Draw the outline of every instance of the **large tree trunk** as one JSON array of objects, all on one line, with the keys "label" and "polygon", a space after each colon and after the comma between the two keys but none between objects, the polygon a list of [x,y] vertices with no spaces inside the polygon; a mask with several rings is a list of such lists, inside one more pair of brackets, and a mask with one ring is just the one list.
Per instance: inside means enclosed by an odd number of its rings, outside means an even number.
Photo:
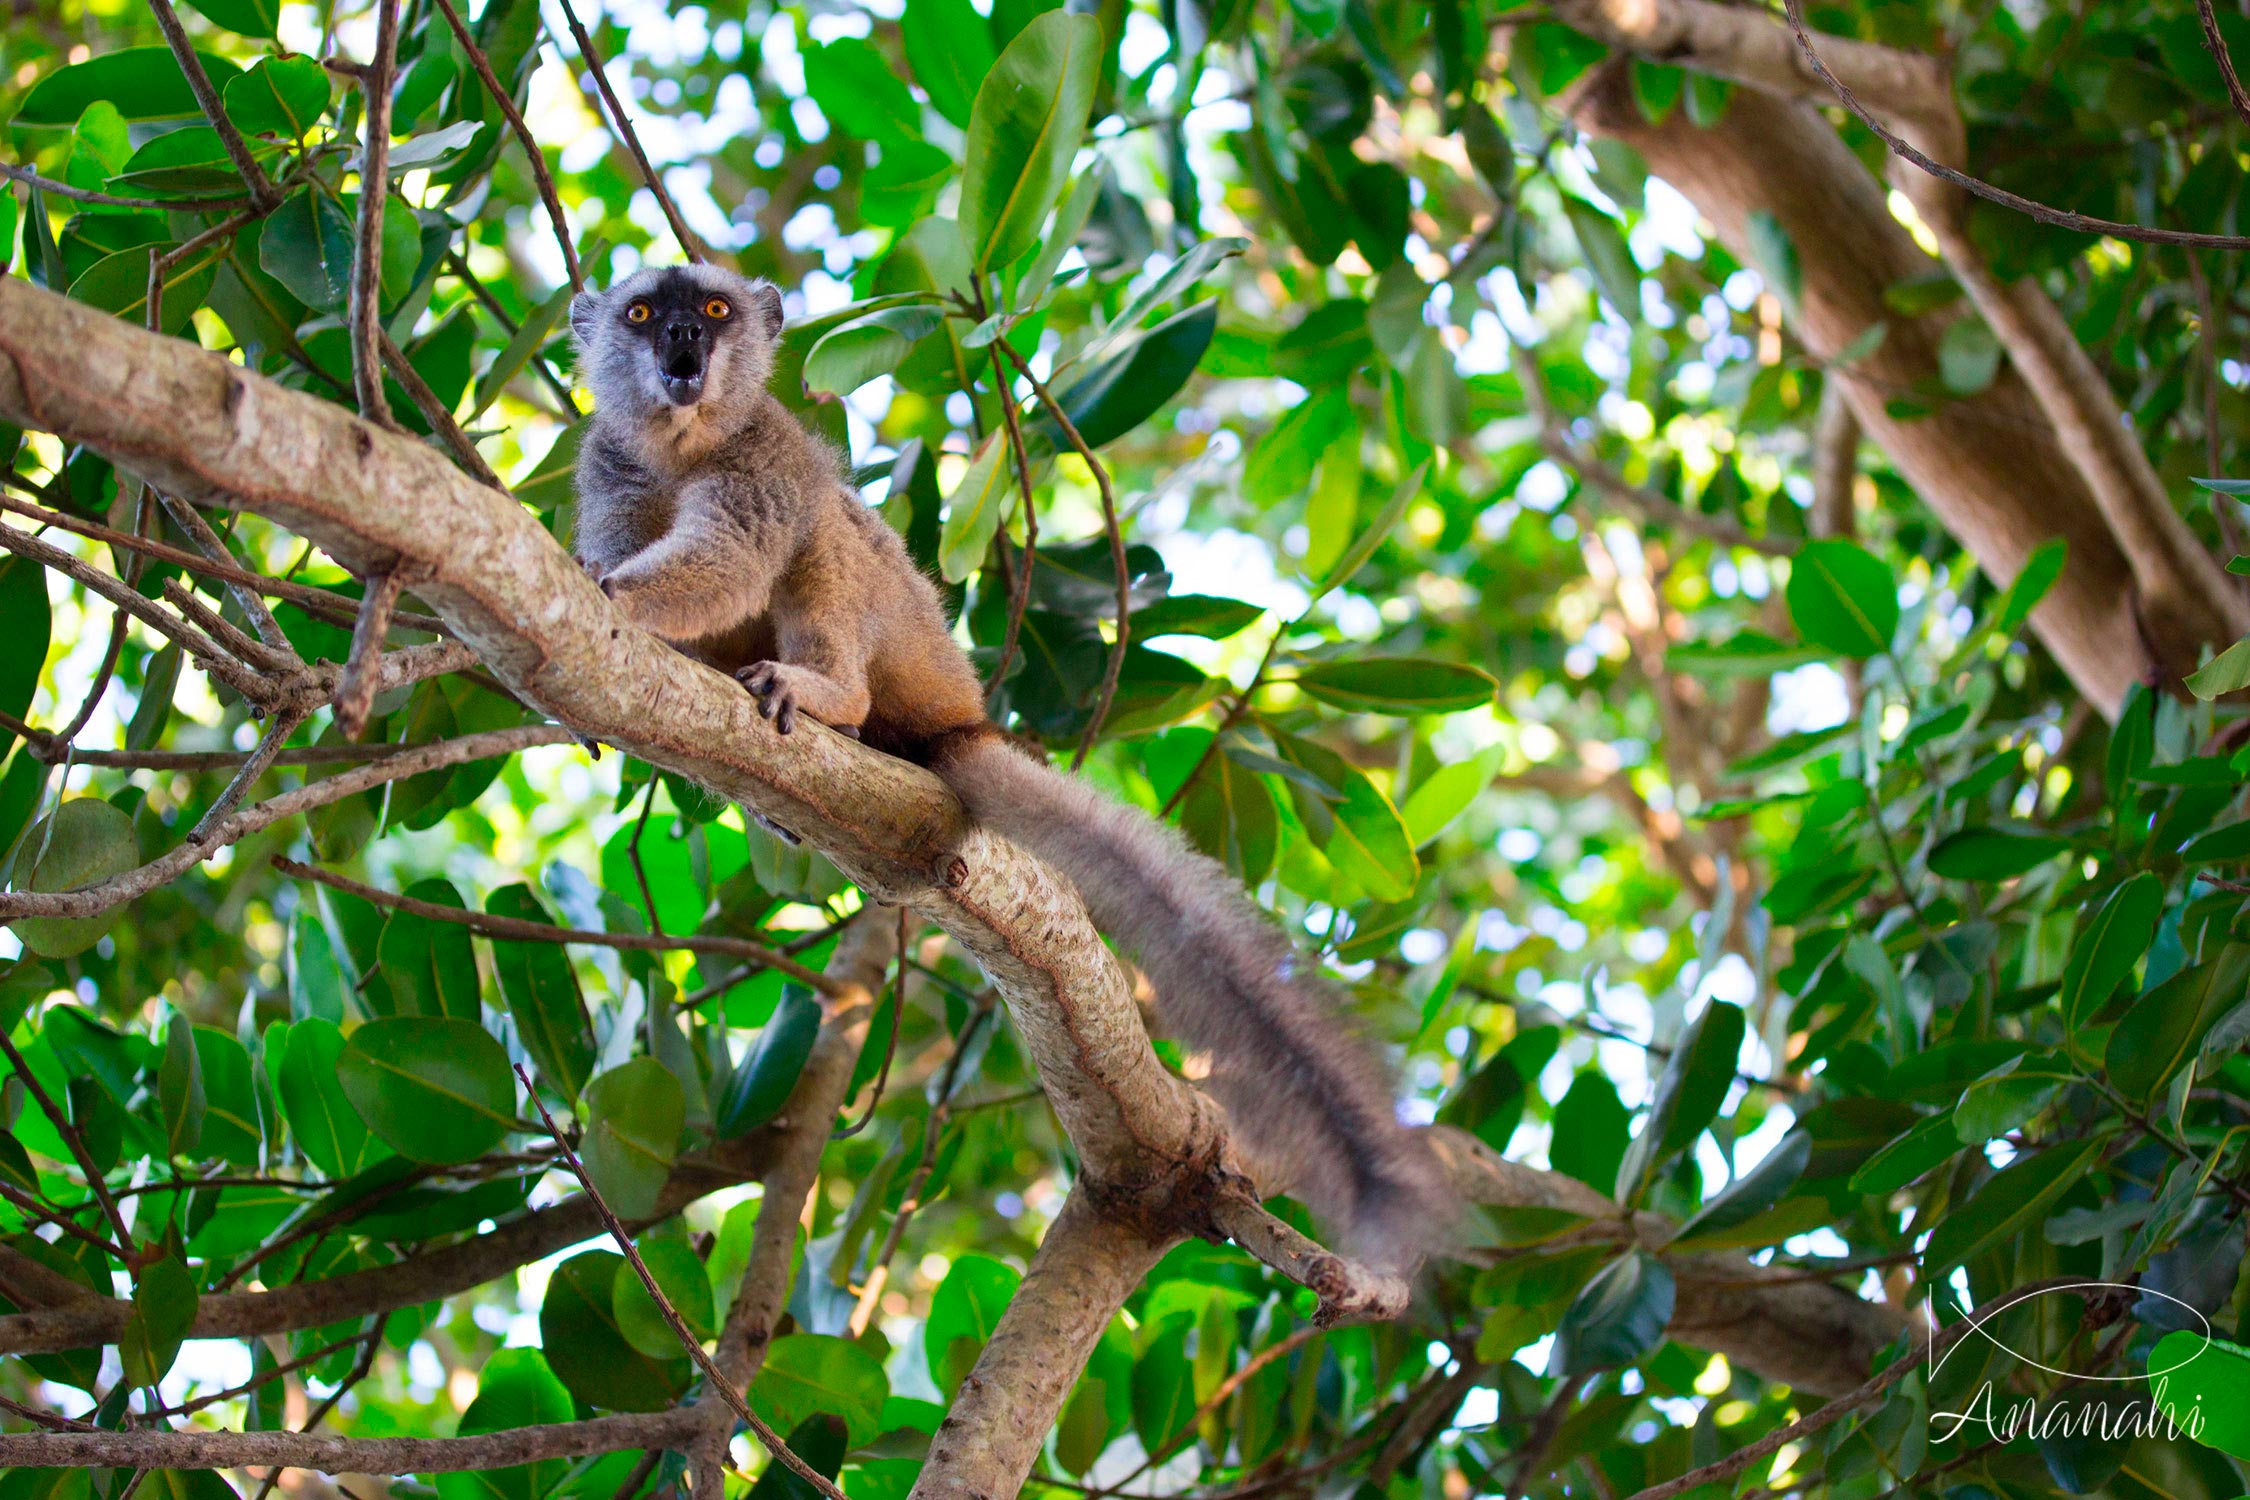
[{"label": "large tree trunk", "polygon": [[[2004,583],[2014,578],[2031,550],[2053,536],[2067,540],[2069,564],[2033,620],[2041,638],[2083,694],[2112,718],[2132,682],[2154,675],[2170,681],[2194,666],[2201,647],[2226,645],[2250,627],[2241,599],[2177,514],[2133,484],[2126,500],[2096,491],[2122,463],[2091,476],[2078,460],[2107,455],[2130,437],[2076,414],[2067,433],[2049,415],[2060,389],[2044,405],[2016,368],[2041,356],[2018,329],[1993,320],[2012,361],[1985,391],[1966,399],[1942,399],[1927,416],[1893,416],[1893,398],[1936,389],[1938,341],[1959,308],[1904,318],[1883,303],[1887,286],[1942,270],[1892,214],[1883,188],[1811,104],[1752,88],[1739,89],[1716,124],[1698,128],[1681,110],[1652,125],[1632,99],[1622,70],[1610,69],[1574,98],[1572,112],[1582,128],[1632,144],[1658,175],[1688,196],[1736,254],[1754,265],[1746,229],[1753,213],[1771,213],[1797,249],[1803,280],[1792,324],[1811,354],[1830,361],[1875,323],[1889,326],[1873,353],[1830,369],[1864,430],[1985,570]],[[2035,301],[2054,317],[2037,287],[2024,287],[2010,301]]]}]

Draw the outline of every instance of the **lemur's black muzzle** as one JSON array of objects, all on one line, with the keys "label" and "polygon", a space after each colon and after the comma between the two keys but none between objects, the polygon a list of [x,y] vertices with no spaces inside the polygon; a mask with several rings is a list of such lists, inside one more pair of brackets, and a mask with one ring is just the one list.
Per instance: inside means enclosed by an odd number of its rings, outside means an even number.
[{"label": "lemur's black muzzle", "polygon": [[709,344],[703,326],[691,319],[681,319],[667,324],[658,334],[654,349],[659,374],[668,399],[676,406],[693,405],[699,398],[708,364]]}]

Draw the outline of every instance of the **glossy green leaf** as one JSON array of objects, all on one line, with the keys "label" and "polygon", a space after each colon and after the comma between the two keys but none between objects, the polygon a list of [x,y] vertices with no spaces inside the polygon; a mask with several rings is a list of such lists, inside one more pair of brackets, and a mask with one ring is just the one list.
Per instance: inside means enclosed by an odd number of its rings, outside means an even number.
[{"label": "glossy green leaf", "polygon": [[[377,952],[400,1015],[441,1017],[475,1022],[481,1014],[478,972],[472,941],[467,928],[400,909],[388,915]],[[451,882],[435,879],[416,882],[403,893],[413,899],[464,910],[466,906]]]},{"label": "glossy green leaf", "polygon": [[937,307],[907,306],[884,309],[830,331],[815,344],[805,360],[801,377],[807,392],[846,397],[871,380],[892,374],[919,342],[937,329],[945,319]]},{"label": "glossy green leaf", "polygon": [[[11,882],[13,889],[40,892],[62,892],[82,889],[126,873],[139,863],[139,846],[131,817],[114,805],[92,797],[78,797],[63,802],[56,812],[34,824],[25,834]],[[95,916],[17,918],[9,924],[28,950],[49,958],[67,958],[93,947],[119,918],[116,909]]]},{"label": "glossy green leaf", "polygon": [[328,1177],[339,1179],[355,1176],[385,1154],[344,1092],[339,1065],[347,1043],[335,1023],[321,1017],[307,1017],[290,1026],[278,1086],[282,1110],[298,1147]]},{"label": "glossy green leaf", "polygon": [[[267,58],[228,83],[222,101],[226,115],[245,135],[266,135],[289,141],[302,140],[328,109],[331,101],[331,86],[327,71],[312,57],[294,55]],[[233,3],[264,5],[269,0],[229,0]]]},{"label": "glossy green leaf", "polygon": [[369,1022],[350,1034],[337,1066],[343,1092],[363,1121],[392,1148],[414,1160],[442,1164],[469,1161],[496,1147],[515,1125],[515,1083],[503,1048],[476,1022],[449,1017],[401,1016]]},{"label": "glossy green leaf", "polygon": [[[490,942],[500,992],[523,1046],[532,1059],[542,1080],[575,1101],[595,1066],[595,1044],[583,996],[566,949],[551,943],[496,939]],[[552,920],[528,884],[518,883],[494,890],[485,900],[486,913],[511,919],[547,923]]]},{"label": "glossy green leaf", "polygon": [[1801,636],[1809,642],[1853,659],[1865,659],[1886,651],[1900,619],[1896,591],[1889,569],[1863,548],[1848,540],[1834,539],[1809,543],[1793,559],[1785,595],[1790,615]]},{"label": "glossy green leaf", "polygon": [[[20,721],[27,717],[49,645],[51,626],[45,568],[30,558],[10,555],[0,559],[0,638],[17,644],[0,656],[0,711]],[[0,749],[13,741],[4,731],[0,731]],[[0,838],[8,831],[0,828]]]},{"label": "glossy green leaf", "polygon": [[968,123],[959,219],[979,269],[1009,265],[1030,248],[1067,179],[1085,130],[1098,76],[1102,39],[1101,24],[1090,16],[1050,10],[1025,26],[1001,53],[979,86]]},{"label": "glossy green leaf", "polygon": [[355,240],[352,220],[334,196],[309,186],[292,194],[265,220],[259,242],[259,267],[310,308],[327,311],[341,310],[348,298]]},{"label": "glossy green leaf", "polygon": [[972,1254],[956,1258],[932,1298],[924,1332],[924,1348],[930,1375],[940,1390],[950,1394],[959,1386],[992,1334],[1023,1276],[1012,1268],[986,1255]]},{"label": "glossy green leaf", "polygon": [[[198,117],[201,109],[169,48],[160,44],[117,49],[49,73],[31,89],[17,109],[12,122],[17,127],[68,127],[76,123],[88,106],[100,100],[114,105],[126,120],[147,121]],[[195,53],[214,83],[222,88],[241,71],[234,63],[208,52]]]},{"label": "glossy green leaf", "polygon": [[1694,1246],[1705,1239],[1723,1236],[1770,1210],[1801,1177],[1811,1157],[1813,1139],[1802,1129],[1790,1132],[1766,1157],[1701,1208],[1680,1227],[1674,1243],[1684,1248]]},{"label": "glossy green leaf", "polygon": [[1925,1274],[1934,1279],[2038,1226],[2056,1200],[2082,1176],[2105,1144],[2106,1136],[2094,1135],[2024,1156],[1993,1177],[1936,1223],[1922,1258]]},{"label": "glossy green leaf", "polygon": [[1583,1287],[1567,1309],[1556,1333],[1550,1367],[1557,1374],[1576,1376],[1604,1367],[1631,1363],[1656,1348],[1674,1311],[1675,1289],[1671,1272],[1653,1257],[1636,1249],[1618,1258]]},{"label": "glossy green leaf", "polygon": [[994,432],[980,444],[962,476],[947,499],[947,509],[939,545],[941,574],[948,583],[962,583],[982,565],[1016,485],[1007,443],[1002,433]]},{"label": "glossy green leaf", "polygon": [[2184,968],[2132,1003],[2109,1037],[2103,1065],[2110,1083],[2131,1101],[2153,1100],[2175,1073],[2191,1060],[2203,1038],[2222,1017],[2244,1001],[2246,987],[2250,987],[2250,945],[2229,942],[2212,960]]},{"label": "glossy green leaf", "polygon": [[1649,1108],[1621,1166],[1616,1195],[1621,1202],[1638,1203],[1652,1175],[1668,1158],[1687,1147],[1710,1125],[1735,1081],[1737,1063],[1746,1033],[1746,1019],[1740,1007],[1717,1000],[1709,1002],[1681,1036],[1658,1079]]},{"label": "glossy green leaf", "polygon": [[597,1190],[621,1218],[634,1221],[653,1215],[677,1153],[686,1107],[682,1083],[655,1057],[642,1056],[599,1075],[586,1088],[588,1121],[581,1149],[582,1160]]},{"label": "glossy green leaf", "polygon": [[1933,874],[1964,881],[2009,880],[2027,873],[2070,849],[2070,841],[2049,836],[2014,832],[1990,826],[1965,829],[1946,837],[1931,849],[1927,862]]},{"label": "glossy green leaf", "polygon": [[[704,1264],[683,1237],[651,1235],[635,1246],[667,1300],[694,1337],[707,1340],[716,1330],[716,1312],[713,1288]],[[684,1356],[686,1350],[633,1266],[620,1256],[612,1292],[612,1306],[622,1337],[642,1354],[661,1360]]]},{"label": "glossy green leaf", "polygon": [[1324,702],[1351,711],[1410,715],[1451,713],[1491,704],[1498,685],[1492,677],[1477,667],[1429,659],[1404,657],[1343,659],[1315,664],[1302,669],[1294,680],[1303,691]]},{"label": "glossy green leaf", "polygon": [[2082,912],[2064,968],[2058,1000],[2067,1026],[2073,1030],[2088,1024],[2145,955],[2154,940],[2164,901],[2164,887],[2155,875],[2143,872],[2118,885],[2093,909]]},{"label": "glossy green leaf", "polygon": [[687,1388],[693,1367],[685,1354],[675,1359],[654,1358],[637,1350],[623,1337],[612,1306],[617,1269],[627,1265],[623,1257],[612,1251],[591,1249],[563,1262],[551,1276],[539,1316],[541,1348],[551,1369],[573,1396],[589,1405],[621,1411],[658,1411],[672,1404]]},{"label": "glossy green leaf", "polygon": [[776,1339],[748,1393],[752,1409],[775,1428],[787,1431],[809,1415],[826,1414],[844,1419],[850,1445],[857,1446],[875,1438],[889,1386],[881,1362],[861,1346],[843,1338],[802,1333]]},{"label": "glossy green leaf", "polygon": [[809,1057],[820,1028],[821,1006],[810,991],[793,985],[786,989],[779,1007],[763,1029],[748,1056],[736,1070],[732,1085],[716,1113],[716,1131],[721,1139],[738,1138],[774,1119],[785,1105]]},{"label": "glossy green leaf", "polygon": [[[1141,425],[1183,388],[1209,347],[1217,325],[1218,302],[1214,299],[1175,314],[1094,366],[1055,398],[1086,445],[1097,449]],[[1029,429],[1058,450],[1068,446],[1059,425],[1042,409],[1030,422]]]},{"label": "glossy green leaf", "polygon": [[154,1386],[170,1368],[195,1319],[200,1296],[193,1275],[177,1258],[168,1256],[141,1268],[137,1275],[131,1310],[117,1343],[126,1381],[135,1386]]},{"label": "glossy green leaf", "polygon": [[[456,1435],[463,1437],[571,1421],[576,1413],[570,1395],[539,1349],[508,1347],[493,1352],[478,1368],[477,1395],[461,1416]],[[440,1500],[544,1500],[570,1467],[565,1460],[551,1459],[505,1468],[439,1474],[434,1477]]]},{"label": "glossy green leaf", "polygon": [[2066,539],[2055,536],[2034,549],[2015,578],[2007,587],[1995,611],[1994,629],[2002,635],[2012,635],[2020,629],[2060,577],[2067,558],[2068,546]]},{"label": "glossy green leaf", "polygon": [[163,1061],[159,1076],[159,1097],[165,1131],[172,1153],[177,1156],[191,1155],[201,1141],[206,1107],[204,1083],[191,1022],[176,1014],[168,1026]]}]

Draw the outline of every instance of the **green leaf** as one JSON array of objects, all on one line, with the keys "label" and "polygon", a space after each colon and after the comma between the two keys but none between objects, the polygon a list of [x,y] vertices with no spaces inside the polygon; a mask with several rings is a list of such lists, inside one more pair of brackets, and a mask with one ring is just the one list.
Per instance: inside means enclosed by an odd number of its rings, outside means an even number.
[{"label": "green leaf", "polygon": [[1947,391],[1958,397],[1972,397],[1986,390],[1998,374],[2003,351],[1998,338],[1980,317],[1969,316],[1958,319],[1947,326],[1940,338],[1938,353],[1940,381]]},{"label": "green leaf", "polygon": [[2016,577],[2008,586],[1995,609],[1994,628],[1997,633],[2011,636],[2020,629],[2059,578],[2067,559],[2068,546],[2066,538],[2056,537],[2043,542],[2028,556]]},{"label": "green leaf", "polygon": [[509,383],[522,371],[551,336],[567,308],[573,294],[570,286],[564,285],[527,316],[501,351],[478,379],[469,419],[472,423],[488,409]]},{"label": "green leaf", "polygon": [[206,1107],[204,1084],[191,1022],[176,1013],[168,1026],[164,1056],[159,1075],[159,1099],[169,1147],[174,1156],[190,1156],[201,1141]]},{"label": "green leaf", "polygon": [[1499,684],[1478,667],[1430,659],[1377,657],[1330,661],[1303,668],[1294,680],[1301,690],[1322,701],[1351,711],[1411,715],[1451,713],[1491,704]]},{"label": "green leaf", "polygon": [[939,547],[941,574],[947,583],[961,583],[978,570],[997,531],[1015,482],[1005,435],[997,431],[989,434],[975,452],[968,467],[949,496]]},{"label": "green leaf", "polygon": [[903,8],[899,22],[902,42],[915,78],[940,114],[955,126],[966,128],[971,124],[973,103],[996,58],[991,26],[968,0],[920,0]]},{"label": "green leaf", "polygon": [[805,48],[801,55],[806,92],[831,123],[852,137],[891,145],[921,139],[922,110],[888,61],[865,39],[847,36]]},{"label": "green leaf", "polygon": [[1863,1162],[1848,1181],[1853,1193],[1888,1194],[1905,1186],[1957,1155],[1964,1146],[1950,1113],[1941,1113],[1921,1121]]},{"label": "green leaf", "polygon": [[1221,641],[1238,633],[1265,615],[1265,608],[1245,601],[1213,595],[1170,595],[1132,613],[1132,639],[1137,642],[1152,640],[1167,635],[1185,635]]},{"label": "green leaf", "polygon": [[941,1391],[950,1396],[969,1372],[1023,1278],[1016,1270],[989,1256],[972,1254],[955,1259],[933,1297],[924,1331],[925,1354],[931,1377]]},{"label": "green leaf", "polygon": [[1410,504],[1421,495],[1428,464],[1426,459],[1406,476],[1378,514],[1312,587],[1310,603],[1316,603],[1352,577],[1367,562],[1403,516]]},{"label": "green leaf", "polygon": [[[292,141],[302,140],[327,111],[332,100],[328,72],[313,58],[299,55],[266,58],[227,84],[223,99],[224,113],[244,134],[273,136]],[[266,4],[270,0],[245,0],[251,4]]]},{"label": "green leaf", "polygon": [[672,1405],[686,1389],[693,1367],[685,1356],[668,1360],[651,1357],[632,1346],[622,1335],[612,1304],[617,1269],[627,1263],[614,1251],[594,1250],[578,1254],[555,1269],[539,1314],[541,1345],[549,1366],[573,1396],[589,1405],[623,1411],[656,1411]]},{"label": "green leaf", "polygon": [[[131,817],[120,808],[94,797],[77,797],[66,802],[27,831],[17,856],[12,888],[40,892],[62,892],[82,889],[129,872],[139,864],[139,845]],[[119,918],[118,909],[88,917],[17,918],[9,924],[29,951],[47,958],[69,958],[92,948]]]},{"label": "green leaf", "polygon": [[1355,769],[1344,785],[1345,798],[1335,809],[1335,831],[1324,848],[1337,870],[1379,901],[1403,901],[1411,895],[1421,870],[1413,841],[1389,799],[1369,778]]},{"label": "green leaf", "polygon": [[278,1089],[283,1113],[298,1147],[328,1178],[352,1178],[386,1154],[376,1143],[342,1088],[339,1065],[347,1043],[334,1022],[314,1015],[291,1025],[282,1058]]},{"label": "green leaf", "polygon": [[828,332],[812,348],[802,369],[802,383],[809,393],[848,396],[873,379],[893,374],[916,344],[936,330],[944,321],[942,310],[932,306],[907,306],[884,309]]},{"label": "green leaf", "polygon": [[821,1413],[842,1418],[847,1428],[849,1445],[856,1447],[876,1437],[889,1387],[881,1362],[858,1344],[839,1337],[800,1333],[775,1340],[747,1396],[754,1411],[776,1429],[788,1430],[807,1417]]},{"label": "green leaf", "polygon": [[[714,1291],[704,1263],[685,1239],[674,1235],[651,1235],[635,1246],[657,1285],[689,1331],[697,1339],[708,1339],[717,1329]],[[679,1338],[631,1264],[620,1258],[611,1302],[622,1337],[638,1351],[655,1359],[669,1359],[685,1354]]]},{"label": "green leaf", "polygon": [[1638,324],[1641,314],[1640,286],[1642,273],[1632,255],[1620,225],[1589,202],[1570,194],[1562,195],[1563,208],[1600,293],[1626,322]]},{"label": "green leaf", "polygon": [[[568,1422],[576,1415],[570,1394],[539,1349],[505,1347],[486,1357],[478,1371],[478,1393],[460,1419],[456,1435],[462,1437]],[[569,1469],[567,1461],[554,1459],[490,1470],[436,1474],[433,1478],[441,1500],[543,1500]]]},{"label": "green leaf", "polygon": [[[379,960],[401,1015],[442,1017],[475,1022],[481,1014],[479,981],[472,940],[467,927],[402,910],[393,910],[384,925],[378,949]],[[403,893],[410,898],[456,909],[466,909],[456,889],[449,881],[433,879],[416,882]]]},{"label": "green leaf", "polygon": [[[0,561],[0,638],[12,643],[8,651],[0,654],[0,711],[18,720],[27,719],[50,642],[51,620],[46,587],[46,569],[31,559],[11,554]],[[11,736],[0,730],[0,752],[13,741]],[[7,845],[0,841],[0,854]]]},{"label": "green leaf", "polygon": [[1704,1239],[1719,1237],[1753,1220],[1777,1204],[1802,1175],[1811,1157],[1813,1139],[1806,1130],[1792,1130],[1757,1166],[1741,1176],[1682,1225],[1673,1243],[1685,1249]]},{"label": "green leaf", "polygon": [[1422,849],[1457,818],[1496,777],[1505,763],[1507,752],[1505,745],[1495,745],[1467,760],[1439,767],[1416,785],[1399,811],[1414,847]]},{"label": "green leaf", "polygon": [[2110,1083],[2130,1100],[2153,1101],[2176,1072],[2190,1061],[2202,1039],[2217,1021],[2243,1001],[2246,985],[2250,983],[2250,946],[2228,942],[2212,960],[2183,969],[2134,1002],[2109,1037],[2103,1064]]},{"label": "green leaf", "polygon": [[2042,1221],[2051,1205],[2081,1177],[2106,1143],[2106,1134],[2099,1133],[2020,1158],[1962,1200],[1934,1228],[1921,1262],[1930,1284],[1938,1284],[1955,1268],[2018,1237]]},{"label": "green leaf", "polygon": [[2068,1032],[2088,1025],[2153,944],[2164,901],[2164,883],[2155,875],[2143,871],[2110,891],[2097,908],[2082,912],[2064,968],[2058,1000]]},{"label": "green leaf", "polygon": [[189,0],[195,9],[216,24],[245,36],[268,39],[275,37],[278,18],[279,0]]},{"label": "green leaf", "polygon": [[308,186],[289,196],[265,221],[259,237],[259,267],[311,309],[333,312],[342,309],[348,299],[355,230],[350,217],[333,195]]},{"label": "green leaf", "polygon": [[2072,848],[2068,840],[2049,836],[2017,833],[1990,826],[1966,828],[1943,839],[1931,849],[1926,862],[1932,873],[1948,878],[1971,882],[2005,880],[2025,874]]},{"label": "green leaf", "polygon": [[2156,1408],[2177,1432],[2191,1435],[2195,1442],[2250,1461],[2250,1348],[2193,1329],[2170,1332],[2158,1341],[2147,1357],[2147,1376]]},{"label": "green leaf", "polygon": [[643,1056],[598,1075],[585,1090],[589,1117],[581,1152],[583,1163],[596,1188],[618,1216],[629,1221],[653,1216],[677,1154],[680,1135],[685,1123],[685,1094],[679,1079],[654,1057]]},{"label": "green leaf", "polygon": [[821,1005],[809,990],[793,985],[787,988],[773,1017],[767,1022],[751,1052],[739,1068],[717,1114],[716,1133],[720,1139],[735,1139],[769,1122],[780,1113],[795,1086],[817,1038],[821,1020]]},{"label": "green leaf", "polygon": [[1711,1001],[1684,1032],[1657,1083],[1646,1116],[1622,1163],[1615,1195],[1621,1203],[1638,1204],[1649,1178],[1667,1159],[1688,1146],[1711,1124],[1733,1083],[1747,1024],[1740,1008],[1727,1002]]},{"label": "green leaf", "polygon": [[1137,330],[1148,315],[1199,283],[1223,262],[1248,250],[1250,241],[1239,237],[1219,237],[1198,241],[1132,298],[1075,357],[1080,361],[1091,362]]},{"label": "green leaf", "polygon": [[1144,1450],[1153,1453],[1186,1427],[1195,1410],[1192,1368],[1185,1348],[1189,1330],[1182,1325],[1158,1336],[1134,1363],[1131,1379],[1133,1426]]},{"label": "green leaf", "polygon": [[170,1368],[195,1319],[199,1298],[196,1280],[178,1258],[169,1256],[139,1269],[131,1311],[117,1344],[126,1382],[134,1386],[154,1386]]},{"label": "green leaf", "polygon": [[1635,1249],[1610,1264],[1581,1289],[1568,1308],[1556,1333],[1550,1367],[1552,1373],[1576,1377],[1604,1367],[1629,1364],[1656,1348],[1673,1313],[1676,1292],[1670,1270],[1651,1256]]},{"label": "green leaf", "polygon": [[[491,941],[495,972],[504,1003],[515,1023],[519,1039],[537,1067],[541,1078],[576,1102],[595,1066],[596,1050],[583,996],[566,949],[552,943],[495,939]],[[518,883],[495,890],[486,898],[485,912],[498,917],[546,923],[552,920],[528,884]]]},{"label": "green leaf", "polygon": [[[155,246],[144,246],[114,252],[94,263],[73,281],[68,295],[125,320],[145,324],[147,318],[148,284]],[[177,336],[187,328],[194,311],[206,301],[225,247],[215,246],[166,269],[162,285],[161,332]]]},{"label": "green leaf", "polygon": [[414,1160],[440,1164],[467,1162],[496,1147],[514,1127],[515,1083],[503,1048],[476,1022],[450,1017],[404,1016],[371,1021],[350,1034],[337,1066],[343,1093],[366,1124],[393,1149]]},{"label": "green leaf", "polygon": [[1883,563],[1855,543],[1837,538],[1808,543],[1793,559],[1785,596],[1792,620],[1805,640],[1853,659],[1865,659],[1886,651],[1899,622],[1899,609],[1893,577]]},{"label": "green leaf", "polygon": [[[196,98],[169,48],[163,45],[120,48],[58,70],[44,78],[24,97],[11,122],[16,127],[71,127],[90,105],[100,100],[113,104],[127,121],[195,118],[202,114]],[[208,52],[195,53],[214,84],[222,88],[241,71],[236,64]]]},{"label": "green leaf", "polygon": [[1103,43],[1101,24],[1091,16],[1051,10],[1034,19],[1008,44],[978,88],[967,130],[959,219],[979,270],[1009,265],[1030,248],[1069,175],[1093,102]]},{"label": "green leaf", "polygon": [[2187,676],[2185,684],[2198,699],[2209,700],[2250,686],[2250,637],[2229,646],[2212,660]]},{"label": "green leaf", "polygon": [[[1098,448],[1134,429],[1162,408],[1186,383],[1210,345],[1217,323],[1218,301],[1213,299],[1176,313],[1093,368],[1055,398],[1089,448]],[[1043,408],[1029,424],[1030,431],[1058,450],[1066,444],[1060,427]]]}]

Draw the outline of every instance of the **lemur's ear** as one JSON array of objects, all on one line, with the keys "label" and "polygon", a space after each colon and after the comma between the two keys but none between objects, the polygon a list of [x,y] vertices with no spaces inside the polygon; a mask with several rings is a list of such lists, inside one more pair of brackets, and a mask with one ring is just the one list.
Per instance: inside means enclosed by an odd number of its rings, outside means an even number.
[{"label": "lemur's ear", "polygon": [[572,331],[582,341],[591,338],[595,332],[596,322],[603,305],[602,295],[592,291],[583,291],[574,296],[570,304],[569,314]]},{"label": "lemur's ear", "polygon": [[781,292],[772,283],[761,281],[755,285],[750,299],[768,340],[778,340],[784,324],[784,313]]}]

